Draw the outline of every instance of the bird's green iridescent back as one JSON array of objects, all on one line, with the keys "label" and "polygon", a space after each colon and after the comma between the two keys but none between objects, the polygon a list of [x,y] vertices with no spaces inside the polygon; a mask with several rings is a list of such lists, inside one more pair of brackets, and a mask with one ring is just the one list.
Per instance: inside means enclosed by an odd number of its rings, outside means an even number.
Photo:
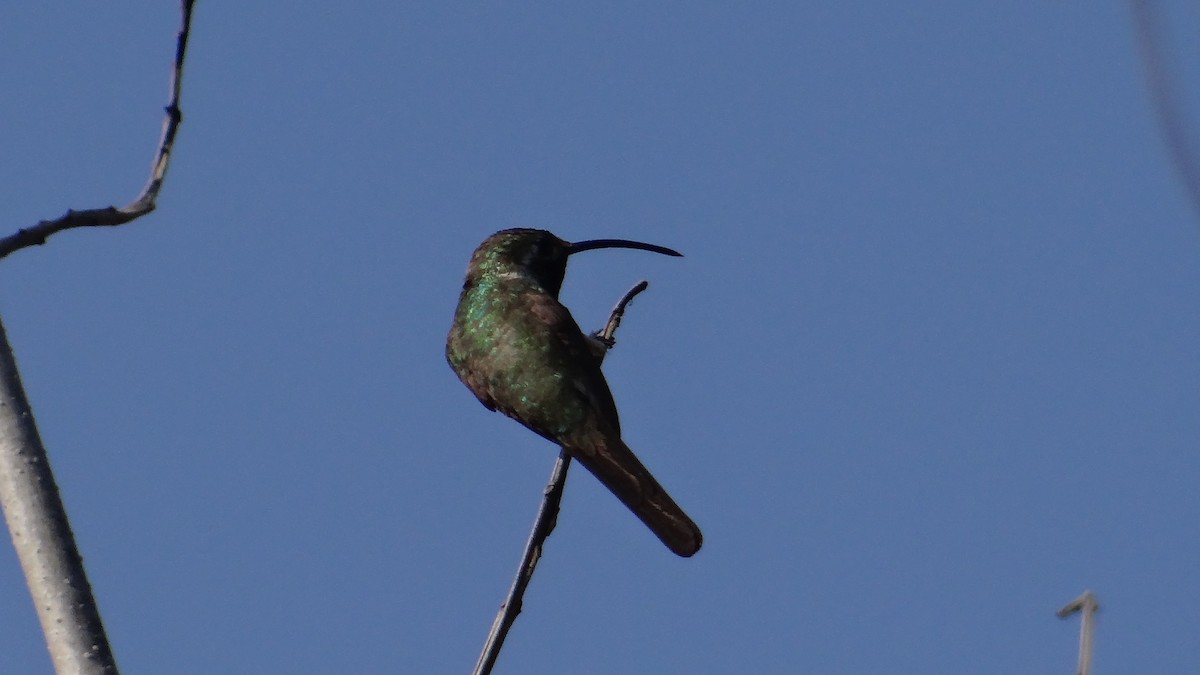
[{"label": "bird's green iridescent back", "polygon": [[578,325],[556,297],[561,278],[547,280],[553,290],[513,260],[513,252],[501,244],[479,248],[472,261],[447,343],[447,358],[452,368],[486,407],[503,412],[552,441],[569,444],[573,434],[589,426],[584,422],[593,415],[619,434],[619,425],[615,404],[600,370],[598,359],[590,352]]}]

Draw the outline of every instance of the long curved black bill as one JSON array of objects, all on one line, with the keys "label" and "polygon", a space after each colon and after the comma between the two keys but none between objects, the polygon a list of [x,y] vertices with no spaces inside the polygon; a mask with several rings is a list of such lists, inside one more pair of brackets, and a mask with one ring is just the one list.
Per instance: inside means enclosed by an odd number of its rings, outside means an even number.
[{"label": "long curved black bill", "polygon": [[620,239],[597,239],[571,243],[568,255],[590,250],[606,248],[623,248],[643,250],[681,258],[682,254],[672,249],[647,243]]}]

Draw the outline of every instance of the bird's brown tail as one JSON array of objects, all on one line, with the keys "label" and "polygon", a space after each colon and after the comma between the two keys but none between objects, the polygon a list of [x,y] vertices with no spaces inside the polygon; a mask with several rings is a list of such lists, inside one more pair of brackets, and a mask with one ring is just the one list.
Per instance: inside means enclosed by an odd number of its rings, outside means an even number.
[{"label": "bird's brown tail", "polygon": [[595,443],[584,442],[567,447],[568,451],[612,492],[669,548],[679,556],[690,557],[698,551],[703,543],[700,529],[672,499],[634,454],[619,438],[610,437]]}]

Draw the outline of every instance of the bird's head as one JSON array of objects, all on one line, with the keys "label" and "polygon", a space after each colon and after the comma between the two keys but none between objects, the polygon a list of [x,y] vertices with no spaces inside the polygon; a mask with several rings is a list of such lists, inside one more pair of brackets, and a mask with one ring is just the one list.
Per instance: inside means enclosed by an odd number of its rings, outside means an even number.
[{"label": "bird's head", "polygon": [[506,276],[526,276],[534,279],[549,292],[557,297],[564,278],[568,257],[576,253],[603,248],[626,248],[643,250],[674,256],[683,255],[671,249],[647,243],[620,239],[607,239],[589,240],[573,243],[562,239],[545,230],[521,228],[498,231],[484,241],[474,252],[468,267],[467,283],[470,284],[485,275]]}]

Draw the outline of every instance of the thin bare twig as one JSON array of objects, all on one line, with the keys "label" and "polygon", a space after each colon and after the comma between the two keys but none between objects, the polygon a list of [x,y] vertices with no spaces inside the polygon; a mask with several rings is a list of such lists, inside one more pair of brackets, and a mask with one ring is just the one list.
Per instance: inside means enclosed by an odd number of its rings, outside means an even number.
[{"label": "thin bare twig", "polygon": [[[2,325],[0,325],[0,503],[40,621],[55,670],[60,675],[114,675],[118,671],[68,518]],[[142,194],[127,207],[68,212],[64,217],[43,223],[0,240],[0,258],[25,246],[41,244],[53,233],[73,227],[122,224],[152,211],[164,178],[180,117],[178,105],[182,70],[194,0],[182,0],[182,22],[172,74],[171,97],[152,174]]]},{"label": "thin bare twig", "polygon": [[474,671],[474,675],[486,675],[491,673],[509,631],[522,609],[524,594],[540,559],[545,541],[554,529],[571,460],[571,456],[564,449],[560,452],[547,485],[530,535],[525,547],[517,574],[503,603],[494,621]]},{"label": "thin bare twig", "polygon": [[610,350],[615,344],[615,333],[621,322],[627,305],[634,297],[647,289],[649,284],[647,280],[642,280],[628,291],[622,298],[614,308],[610,314],[610,318],[604,329],[598,333],[596,337],[603,342]]},{"label": "thin bare twig", "polygon": [[1093,639],[1094,633],[1094,616],[1099,609],[1099,605],[1090,589],[1059,610],[1056,615],[1061,619],[1065,619],[1077,612],[1082,613],[1082,618],[1080,636],[1077,675],[1090,675]]},{"label": "thin bare twig", "polygon": [[[545,542],[555,527],[571,459],[565,449],[560,452],[555,464],[522,556],[516,575],[507,595],[494,621],[474,670],[474,675],[488,675],[492,670],[508,633],[522,609],[524,593],[530,582],[542,554]],[[624,314],[625,308],[632,298],[648,288],[648,282],[643,280],[624,295],[614,308],[604,329],[593,336],[605,347],[599,355],[602,360],[605,351],[615,345],[614,336]]]},{"label": "thin bare twig", "polygon": [[69,209],[64,215],[52,220],[44,220],[29,228],[24,228],[0,240],[0,259],[24,247],[44,244],[50,236],[64,230],[81,227],[118,226],[132,221],[153,211],[168,168],[177,131],[182,119],[180,101],[183,69],[189,35],[194,0],[182,0],[182,23],[178,36],[170,84],[170,93],[160,138],[149,179],[142,191],[133,201],[122,207],[111,206],[93,209],[77,210]]},{"label": "thin bare twig", "polygon": [[1136,35],[1144,64],[1148,90],[1156,112],[1169,153],[1197,216],[1200,217],[1200,164],[1198,160],[1195,138],[1189,134],[1183,103],[1172,76],[1166,51],[1163,47],[1164,40],[1159,17],[1153,0],[1130,0]]}]

